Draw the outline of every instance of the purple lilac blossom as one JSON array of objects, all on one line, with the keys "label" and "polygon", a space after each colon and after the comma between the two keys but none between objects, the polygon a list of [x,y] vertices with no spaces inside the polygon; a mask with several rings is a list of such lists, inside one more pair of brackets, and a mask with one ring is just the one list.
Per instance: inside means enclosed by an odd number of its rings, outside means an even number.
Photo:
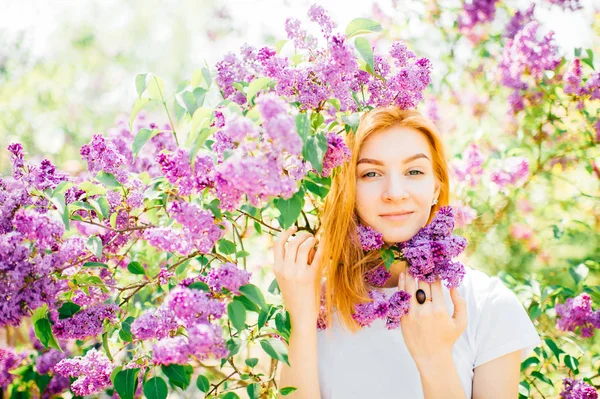
[{"label": "purple lilac blossom", "polygon": [[178,336],[171,338],[162,339],[153,345],[153,360],[154,364],[187,364],[190,355],[203,360],[211,356],[217,359],[228,357],[229,352],[222,334],[221,326],[213,324],[200,323],[188,328],[188,337]]},{"label": "purple lilac blossom", "polygon": [[120,183],[125,184],[128,178],[128,174],[122,167],[125,163],[125,157],[118,151],[116,147],[111,141],[107,141],[101,134],[94,134],[92,140],[89,144],[83,145],[80,150],[80,154],[83,160],[87,161],[88,165],[88,169],[91,173],[95,174],[100,171],[104,171],[106,173],[113,174]]},{"label": "purple lilac blossom", "polygon": [[178,336],[171,338],[166,338],[162,339],[153,345],[153,363],[158,365],[159,364],[165,365],[174,364],[187,364],[189,355],[190,355],[188,342],[186,338],[182,336]]},{"label": "purple lilac blossom", "polygon": [[320,6],[316,4],[310,6],[308,13],[309,19],[314,22],[318,23],[324,36],[328,38],[331,34],[336,25],[331,19],[327,12]]},{"label": "purple lilac blossom", "polygon": [[458,24],[460,29],[466,30],[470,30],[476,25],[480,23],[490,22],[494,19],[496,10],[496,4],[499,0],[467,0],[463,2],[463,11],[458,18]]},{"label": "purple lilac blossom", "polygon": [[484,157],[478,145],[472,142],[466,149],[464,158],[454,166],[455,173],[459,181],[466,182],[472,187],[476,186],[480,181],[483,174],[483,169]]},{"label": "purple lilac blossom", "polygon": [[582,79],[581,61],[579,58],[575,58],[571,64],[570,64],[568,69],[564,76],[564,92],[567,94],[578,96],[583,94]]},{"label": "purple lilac blossom", "polygon": [[410,308],[410,302],[411,294],[410,294],[403,290],[398,290],[391,295],[388,300],[389,305],[388,308],[388,313],[385,319],[386,321],[386,328],[389,330],[395,329],[400,326],[401,318],[406,314],[407,314]]},{"label": "purple lilac blossom", "polygon": [[12,381],[16,376],[10,373],[10,371],[18,367],[23,360],[25,359],[26,355],[25,353],[17,354],[13,349],[9,348],[0,348],[0,388],[6,388]]},{"label": "purple lilac blossom", "polygon": [[71,359],[63,359],[54,367],[54,371],[65,377],[77,377],[77,380],[72,384],[71,388],[76,395],[83,396],[96,394],[102,391],[111,385],[110,376],[114,367],[108,358],[102,353],[94,349],[90,349],[84,357],[78,356]]},{"label": "purple lilac blossom", "polygon": [[170,183],[177,187],[181,196],[186,196],[192,193],[199,193],[206,188],[214,186],[214,179],[213,172],[214,166],[211,159],[207,156],[197,156],[195,162],[194,167],[190,164],[188,151],[179,148],[175,151],[170,153],[161,152],[156,158],[156,162],[160,165],[162,172]]},{"label": "purple lilac blossom", "polygon": [[333,132],[330,132],[326,135],[328,147],[323,160],[322,176],[326,177],[330,176],[333,169],[350,160],[351,152],[344,140],[343,137]]},{"label": "purple lilac blossom", "polygon": [[383,239],[383,235],[375,230],[369,226],[359,224],[357,231],[361,246],[364,251],[368,251],[381,248],[384,243]]},{"label": "purple lilac blossom", "polygon": [[210,294],[204,291],[196,290],[183,287],[178,287],[170,292],[165,302],[169,310],[172,311],[182,324],[188,327],[200,323],[207,323],[220,318],[225,312],[225,305],[220,301],[211,298]]},{"label": "purple lilac blossom", "polygon": [[529,161],[523,157],[512,157],[505,160],[501,169],[492,172],[490,179],[500,187],[504,187],[508,185],[518,185],[529,176]]},{"label": "purple lilac blossom", "polygon": [[568,298],[564,304],[557,304],[555,307],[557,315],[557,322],[556,326],[559,330],[575,332],[578,327],[581,327],[581,336],[587,338],[594,336],[594,330],[600,328],[600,311],[592,311],[592,303],[590,295],[586,293],[583,293],[574,298]]},{"label": "purple lilac blossom", "polygon": [[56,364],[60,361],[68,356],[68,354],[52,348],[46,352],[40,355],[36,360],[36,369],[39,374],[46,374],[53,369]]},{"label": "purple lilac blossom", "polygon": [[454,210],[448,206],[442,206],[438,211],[431,223],[422,228],[418,233],[409,240],[398,245],[409,265],[409,272],[417,279],[431,284],[437,280],[438,276],[448,288],[458,287],[465,275],[464,264],[450,259],[460,254],[466,248],[467,242],[463,236],[452,235],[455,223]]},{"label": "purple lilac blossom", "polygon": [[56,250],[58,247],[58,242],[64,233],[64,225],[56,221],[50,219],[48,216],[32,210],[21,208],[15,214],[13,218],[13,225],[16,231],[20,233],[24,239],[31,240],[42,250]]},{"label": "purple lilac blossom", "polygon": [[370,285],[374,287],[383,287],[388,280],[391,276],[391,272],[383,265],[379,265],[371,269],[365,273],[365,281]]},{"label": "purple lilac blossom", "polygon": [[198,251],[202,253],[209,253],[223,234],[223,231],[216,222],[214,215],[210,211],[202,210],[199,206],[182,201],[177,202],[172,202],[170,208],[170,216],[176,221],[182,225],[183,231],[188,240],[192,242]]},{"label": "purple lilac blossom", "polygon": [[547,0],[545,1],[552,4],[558,6],[564,10],[567,10],[576,11],[583,8],[583,7],[580,2],[580,0]]},{"label": "purple lilac blossom", "polygon": [[505,32],[503,36],[510,39],[514,38],[517,33],[528,23],[532,21],[533,19],[535,4],[531,4],[525,11],[520,10],[516,11],[515,15],[511,19],[505,28]]},{"label": "purple lilac blossom", "polygon": [[53,327],[54,334],[57,338],[70,339],[84,339],[90,337],[95,337],[103,333],[103,321],[108,320],[111,324],[116,320],[119,309],[117,305],[113,304],[104,304],[98,303],[76,313],[71,317],[57,320]]},{"label": "purple lilac blossom", "polygon": [[42,399],[48,399],[52,398],[68,389],[70,385],[70,379],[58,374],[54,374],[54,375],[42,393]]},{"label": "purple lilac blossom", "polygon": [[250,282],[251,274],[245,270],[240,269],[235,264],[227,262],[215,269],[210,269],[207,276],[203,280],[213,291],[220,292],[222,287],[239,296],[239,288],[244,285],[248,284]]},{"label": "purple lilac blossom", "polygon": [[375,320],[380,319],[384,321],[387,329],[391,330],[399,327],[401,318],[407,313],[410,307],[409,301],[412,296],[403,290],[396,291],[388,297],[385,293],[373,290],[369,290],[368,294],[372,301],[355,305],[355,311],[352,316],[355,321],[362,327],[369,327]]},{"label": "purple lilac blossom", "polygon": [[590,100],[600,100],[600,72],[597,72],[590,75],[587,80],[585,85],[583,88],[583,93],[590,96]]},{"label": "purple lilac blossom", "polygon": [[137,338],[141,340],[154,339],[152,338],[162,339],[169,336],[181,326],[172,310],[164,306],[161,306],[155,309],[145,312],[131,324],[131,333]]},{"label": "purple lilac blossom", "polygon": [[582,380],[577,380],[569,378],[565,378],[563,381],[563,389],[560,395],[561,399],[598,399],[598,393],[596,389]]}]

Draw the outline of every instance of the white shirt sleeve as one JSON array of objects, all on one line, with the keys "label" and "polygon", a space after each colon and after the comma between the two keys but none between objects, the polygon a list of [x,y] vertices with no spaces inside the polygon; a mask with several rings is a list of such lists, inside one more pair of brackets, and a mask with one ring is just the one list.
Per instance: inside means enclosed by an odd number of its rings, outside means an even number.
[{"label": "white shirt sleeve", "polygon": [[475,334],[476,352],[474,367],[475,367],[514,351],[521,350],[521,360],[525,359],[531,350],[541,342],[540,338],[533,324],[524,308],[515,294],[505,286],[498,277],[490,278],[486,296],[484,297]]}]

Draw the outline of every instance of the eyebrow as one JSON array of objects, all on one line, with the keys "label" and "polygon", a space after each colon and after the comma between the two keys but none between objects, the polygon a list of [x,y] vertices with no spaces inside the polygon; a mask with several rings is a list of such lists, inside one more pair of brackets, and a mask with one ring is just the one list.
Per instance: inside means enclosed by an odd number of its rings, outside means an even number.
[{"label": "eyebrow", "polygon": [[[367,163],[376,165],[383,166],[383,162],[379,160],[368,158],[362,158],[357,162],[357,166],[358,165],[362,163]],[[417,153],[417,154],[410,156],[403,160],[403,163],[408,163],[420,158],[425,158],[429,160],[429,157],[422,153]]]}]

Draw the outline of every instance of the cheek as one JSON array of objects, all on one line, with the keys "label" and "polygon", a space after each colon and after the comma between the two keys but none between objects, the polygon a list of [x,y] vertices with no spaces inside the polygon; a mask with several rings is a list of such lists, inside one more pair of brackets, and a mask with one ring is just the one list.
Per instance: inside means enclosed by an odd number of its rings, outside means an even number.
[{"label": "cheek", "polygon": [[377,195],[376,191],[373,186],[369,188],[357,182],[356,191],[356,200],[355,205],[358,216],[364,219],[367,217],[370,212],[369,210],[375,206],[375,202]]}]

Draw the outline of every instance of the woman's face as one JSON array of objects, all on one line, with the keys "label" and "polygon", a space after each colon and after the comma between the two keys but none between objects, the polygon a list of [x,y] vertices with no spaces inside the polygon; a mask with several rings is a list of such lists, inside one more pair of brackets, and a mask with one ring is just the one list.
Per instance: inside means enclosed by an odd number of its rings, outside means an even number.
[{"label": "woman's face", "polygon": [[369,226],[383,234],[384,241],[389,244],[410,240],[428,221],[434,200],[439,197],[439,184],[433,170],[431,150],[425,135],[416,129],[395,125],[372,134],[365,141],[360,150],[356,170],[356,211],[362,223]]}]

